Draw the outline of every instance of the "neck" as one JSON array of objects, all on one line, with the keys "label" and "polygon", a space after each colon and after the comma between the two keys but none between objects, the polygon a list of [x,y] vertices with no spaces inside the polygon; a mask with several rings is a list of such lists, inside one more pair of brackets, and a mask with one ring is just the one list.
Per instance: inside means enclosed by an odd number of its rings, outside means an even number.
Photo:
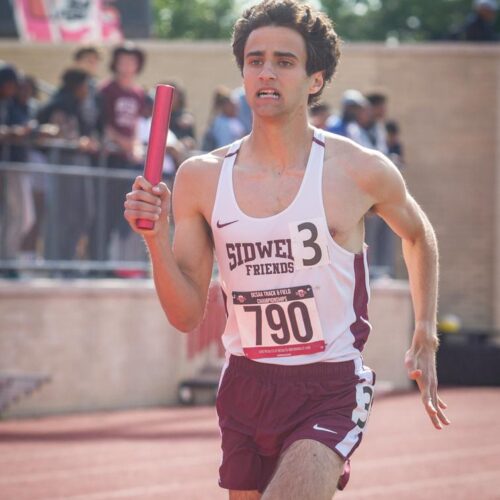
[{"label": "neck", "polygon": [[282,171],[289,168],[297,168],[305,167],[310,150],[313,134],[313,130],[309,123],[305,115],[303,120],[290,120],[286,122],[279,122],[275,119],[269,120],[254,118],[252,131],[247,141],[253,156],[257,158],[260,165],[264,165],[268,168],[273,170]]},{"label": "neck", "polygon": [[134,78],[133,76],[125,75],[116,75],[116,80],[119,85],[125,88],[128,88],[132,86],[134,82]]}]

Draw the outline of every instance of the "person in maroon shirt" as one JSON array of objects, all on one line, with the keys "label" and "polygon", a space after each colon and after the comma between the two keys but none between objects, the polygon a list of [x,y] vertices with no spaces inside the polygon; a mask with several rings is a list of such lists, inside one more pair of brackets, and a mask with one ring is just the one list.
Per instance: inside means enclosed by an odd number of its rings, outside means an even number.
[{"label": "person in maroon shirt", "polygon": [[[141,169],[143,160],[142,147],[138,138],[138,124],[145,101],[144,90],[136,83],[137,77],[142,70],[145,62],[145,55],[143,51],[134,45],[127,43],[115,48],[112,55],[110,70],[113,75],[112,79],[104,82],[99,91],[98,100],[101,112],[100,123],[102,131],[103,141],[108,147],[109,152],[107,162],[108,168],[120,168]],[[130,230],[127,224],[123,222],[122,213],[123,198],[130,184],[128,180],[114,179],[108,182],[104,248],[107,249],[113,231],[117,231],[122,243],[130,234]]]}]

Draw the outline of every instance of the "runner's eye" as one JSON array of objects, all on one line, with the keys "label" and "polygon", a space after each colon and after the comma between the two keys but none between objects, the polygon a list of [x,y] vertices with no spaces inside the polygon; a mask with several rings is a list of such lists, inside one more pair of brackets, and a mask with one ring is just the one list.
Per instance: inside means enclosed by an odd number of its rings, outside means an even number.
[{"label": "runner's eye", "polygon": [[287,60],[280,60],[278,63],[279,66],[284,67],[289,67],[293,66],[293,63],[291,61]]}]

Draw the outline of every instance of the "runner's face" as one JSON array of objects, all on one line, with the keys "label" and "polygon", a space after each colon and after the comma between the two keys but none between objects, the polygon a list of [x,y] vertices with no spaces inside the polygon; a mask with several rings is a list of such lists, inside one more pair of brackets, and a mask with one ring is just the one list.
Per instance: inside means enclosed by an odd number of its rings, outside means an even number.
[{"label": "runner's face", "polygon": [[279,116],[297,110],[307,111],[307,102],[309,94],[319,91],[323,81],[321,72],[308,76],[306,70],[307,55],[305,42],[299,33],[289,28],[273,26],[267,26],[252,31],[245,45],[243,75],[246,96],[249,104],[255,114],[263,116]]}]

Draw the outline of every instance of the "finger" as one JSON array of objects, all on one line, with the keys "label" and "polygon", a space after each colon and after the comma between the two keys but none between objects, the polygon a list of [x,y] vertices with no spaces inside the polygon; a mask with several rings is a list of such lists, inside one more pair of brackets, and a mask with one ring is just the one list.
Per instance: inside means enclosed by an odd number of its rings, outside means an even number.
[{"label": "finger", "polygon": [[440,430],[442,427],[441,423],[440,423],[436,408],[431,395],[431,390],[429,384],[425,381],[424,381],[423,377],[419,377],[416,381],[418,386],[421,393],[421,398],[425,409],[435,428]]},{"label": "finger", "polygon": [[139,201],[131,200],[126,200],[124,203],[124,208],[133,210],[149,212],[160,215],[162,209],[157,205]]},{"label": "finger", "polygon": [[135,190],[130,192],[126,194],[126,200],[137,200],[152,204],[153,205],[160,205],[161,201],[160,197],[146,191],[138,189],[140,190]]},{"label": "finger", "polygon": [[129,223],[134,224],[137,219],[145,219],[155,221],[159,219],[159,214],[149,212],[129,209],[124,210],[124,217]]},{"label": "finger", "polygon": [[438,395],[438,406],[443,409],[447,409],[447,405]]},{"label": "finger", "polygon": [[150,182],[146,180],[143,176],[137,176],[133,184],[133,190],[140,190],[138,189],[144,190],[149,192],[152,190],[152,186]]},{"label": "finger", "polygon": [[166,184],[162,182],[152,188],[152,193],[158,196],[162,199],[162,200],[169,197],[170,196],[170,192]]},{"label": "finger", "polygon": [[431,421],[436,429],[441,430],[442,428],[441,422],[440,422],[437,411],[430,397],[429,397],[425,399],[424,404],[426,410],[431,420]]},{"label": "finger", "polygon": [[443,411],[447,406],[446,405],[439,397],[436,392],[436,399],[437,403],[435,406],[437,410],[438,417],[441,422],[446,425],[448,425],[451,423],[449,419],[446,416]]},{"label": "finger", "polygon": [[451,423],[444,413],[441,408],[437,407],[437,415],[440,422],[445,425],[449,425]]}]

